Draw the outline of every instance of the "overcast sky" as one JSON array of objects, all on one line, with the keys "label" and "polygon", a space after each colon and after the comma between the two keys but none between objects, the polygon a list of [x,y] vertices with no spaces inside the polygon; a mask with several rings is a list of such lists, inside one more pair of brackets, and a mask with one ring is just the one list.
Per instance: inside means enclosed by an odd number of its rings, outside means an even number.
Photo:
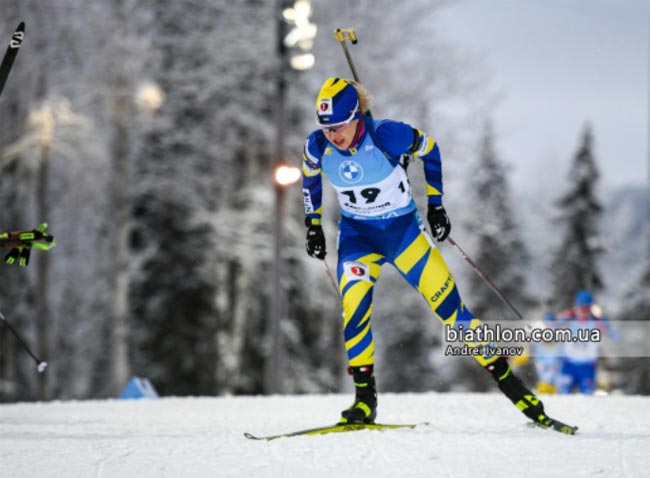
[{"label": "overcast sky", "polygon": [[514,166],[513,178],[519,189],[524,181],[534,180],[547,169],[566,171],[566,165],[577,148],[579,133],[587,120],[594,128],[596,158],[601,169],[603,185],[610,186],[648,182],[648,146],[650,98],[650,0],[461,0],[456,4],[443,9],[437,20],[442,37],[481,54],[491,75],[493,86],[505,96],[496,114],[497,128],[497,146],[504,160]]}]

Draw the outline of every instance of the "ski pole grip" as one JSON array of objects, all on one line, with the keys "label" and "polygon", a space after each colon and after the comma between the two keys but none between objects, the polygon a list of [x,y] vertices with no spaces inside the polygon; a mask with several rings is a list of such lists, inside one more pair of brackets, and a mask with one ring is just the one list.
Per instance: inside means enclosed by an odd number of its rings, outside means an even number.
[{"label": "ski pole grip", "polygon": [[343,43],[347,40],[351,41],[352,44],[357,44],[357,39],[356,34],[354,28],[347,28],[345,29],[337,29],[333,32],[335,37],[339,42]]}]

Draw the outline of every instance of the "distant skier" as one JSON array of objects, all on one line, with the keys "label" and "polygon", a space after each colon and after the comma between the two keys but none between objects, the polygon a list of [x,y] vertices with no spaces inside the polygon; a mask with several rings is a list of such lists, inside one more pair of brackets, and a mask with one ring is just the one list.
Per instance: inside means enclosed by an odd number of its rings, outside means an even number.
[{"label": "distant skier", "polygon": [[29,262],[31,249],[32,247],[43,250],[48,250],[56,245],[56,241],[53,236],[46,233],[47,224],[43,223],[38,228],[28,231],[16,231],[0,233],[0,247],[6,247],[11,248],[5,257],[5,262],[9,264],[17,264],[26,268]]},{"label": "distant skier", "polygon": [[[435,141],[424,132],[407,124],[390,120],[374,120],[369,116],[370,100],[368,92],[356,82],[340,78],[328,78],[323,85],[316,102],[316,121],[319,127],[308,136],[303,154],[303,195],[307,229],[306,248],[310,256],[324,260],[326,255],[326,244],[321,222],[322,210],[322,175],[326,176],[337,192],[341,213],[339,224],[337,277],[343,307],[345,344],[356,393],[354,403],[342,413],[341,423],[372,423],[377,415],[377,396],[374,372],[374,343],[371,328],[372,294],[382,265],[389,261],[422,296],[444,324],[457,328],[473,329],[481,323],[462,301],[454,279],[424,226],[411,193],[409,181],[401,160],[407,154],[423,161],[428,201],[427,219],[434,237],[443,242],[449,235],[451,224],[442,202],[443,193],[440,151]],[[503,357],[477,355],[475,359],[492,374],[502,392],[528,417],[537,423],[548,423],[541,401],[516,377]],[[408,373],[408,364],[404,364],[402,373]]]},{"label": "distant skier", "polygon": [[602,332],[601,337],[609,336],[612,340],[618,341],[620,337],[617,331],[594,302],[592,294],[586,290],[581,290],[576,294],[573,308],[564,311],[557,316],[558,326],[570,329],[576,341],[569,341],[561,343],[562,359],[560,374],[558,380],[558,393],[565,394],[571,393],[576,389],[583,394],[593,394],[596,389],[596,378],[601,342],[594,340],[584,340],[588,332],[596,329]]}]

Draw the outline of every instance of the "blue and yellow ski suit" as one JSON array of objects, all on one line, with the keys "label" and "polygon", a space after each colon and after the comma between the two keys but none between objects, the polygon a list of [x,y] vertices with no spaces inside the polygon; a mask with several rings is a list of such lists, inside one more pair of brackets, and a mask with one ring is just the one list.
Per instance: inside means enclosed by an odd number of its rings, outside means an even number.
[{"label": "blue and yellow ski suit", "polygon": [[[350,367],[374,364],[374,344],[371,325],[373,290],[383,264],[389,261],[424,298],[441,321],[455,328],[462,323],[465,329],[477,327],[481,323],[463,303],[454,279],[443,259],[424,227],[413,198],[405,168],[400,163],[401,155],[410,155],[421,159],[424,166],[428,204],[441,205],[443,192],[440,151],[436,142],[422,131],[400,122],[362,117],[358,127],[366,129],[356,144],[348,150],[341,151],[329,143],[321,130],[313,131],[307,139],[303,153],[303,193],[305,213],[308,219],[319,221],[322,213],[322,175],[326,176],[337,193],[341,211],[339,225],[337,278],[342,299],[344,322],[344,338]],[[479,355],[474,357],[484,366],[499,358]]]}]

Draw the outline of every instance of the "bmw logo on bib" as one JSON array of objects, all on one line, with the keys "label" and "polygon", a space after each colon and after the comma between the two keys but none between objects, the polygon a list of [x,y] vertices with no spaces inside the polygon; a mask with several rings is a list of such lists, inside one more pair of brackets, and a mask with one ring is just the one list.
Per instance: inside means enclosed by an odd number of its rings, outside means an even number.
[{"label": "bmw logo on bib", "polygon": [[362,179],[364,174],[361,165],[355,161],[351,160],[343,161],[339,167],[339,175],[342,180],[348,183],[353,184],[358,182]]}]

